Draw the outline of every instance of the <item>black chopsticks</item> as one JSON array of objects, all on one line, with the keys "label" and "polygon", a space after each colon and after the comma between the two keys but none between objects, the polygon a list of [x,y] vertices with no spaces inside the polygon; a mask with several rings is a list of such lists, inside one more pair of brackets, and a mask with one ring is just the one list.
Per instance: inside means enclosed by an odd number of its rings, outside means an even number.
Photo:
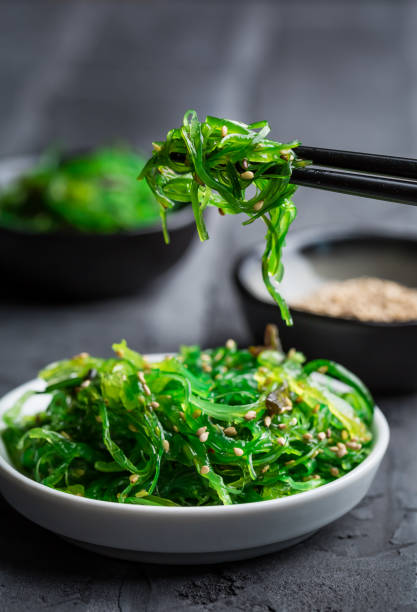
[{"label": "black chopsticks", "polygon": [[352,170],[375,174],[387,175],[417,180],[417,160],[413,159],[347,151],[342,151],[330,149],[311,147],[301,145],[295,149],[297,156],[312,161],[314,165],[324,166],[338,168],[346,170]]},{"label": "black chopsticks", "polygon": [[294,169],[291,178],[293,184],[359,196],[413,205],[417,205],[417,159],[404,158],[319,148],[300,146],[295,149],[297,156],[311,161],[312,165],[307,167]]}]

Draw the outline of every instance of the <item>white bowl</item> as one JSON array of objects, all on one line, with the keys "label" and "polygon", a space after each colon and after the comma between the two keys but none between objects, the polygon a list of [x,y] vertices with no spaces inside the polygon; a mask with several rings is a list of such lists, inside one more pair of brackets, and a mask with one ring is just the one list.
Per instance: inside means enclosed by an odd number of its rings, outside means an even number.
[{"label": "white bowl", "polygon": [[[158,563],[180,564],[187,563],[212,563],[249,558],[279,550],[299,542],[352,509],[366,494],[384,455],[389,441],[389,429],[385,418],[380,410],[376,407],[373,426],[374,441],[371,453],[359,466],[337,480],[313,490],[276,500],[227,506],[183,507],[158,507],[126,505],[89,499],[57,491],[34,481],[23,475],[13,467],[0,440],[0,490],[9,503],[24,516],[45,528],[58,534],[85,548],[114,557]],[[35,380],[19,387],[0,400],[0,417],[25,390],[32,389],[43,389],[43,381]],[[36,412],[45,408],[46,396],[35,396],[28,401],[25,412]]]}]

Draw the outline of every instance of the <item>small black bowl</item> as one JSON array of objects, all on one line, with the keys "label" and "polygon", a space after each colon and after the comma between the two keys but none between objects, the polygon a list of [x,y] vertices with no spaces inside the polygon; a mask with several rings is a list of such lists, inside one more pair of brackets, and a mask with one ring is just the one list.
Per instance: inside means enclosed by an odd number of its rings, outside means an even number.
[{"label": "small black bowl", "polygon": [[[109,234],[92,234],[77,232],[34,233],[0,228],[0,294],[40,299],[73,300],[111,297],[138,292],[145,287],[154,279],[174,265],[186,251],[196,233],[194,217],[190,206],[169,214],[168,227],[170,235],[170,245],[165,245],[160,223],[132,231]],[[35,163],[37,157],[0,161],[0,184],[6,184]]]},{"label": "small black bowl", "polygon": [[[288,328],[281,320],[278,308],[265,293],[260,276],[260,258],[262,249],[256,247],[242,255],[236,264],[234,275],[243,310],[256,343],[262,343],[264,328],[267,323],[277,323],[284,348],[295,347],[303,352],[308,359],[327,358],[340,362],[360,376],[373,392],[384,393],[410,392],[417,390],[416,362],[417,330],[417,321],[384,323],[368,322],[319,315],[291,308],[294,325]],[[281,292],[290,303],[326,281],[341,280],[362,276],[373,276],[392,280],[411,287],[417,287],[417,237],[372,230],[346,232],[317,230],[293,234],[286,247],[284,260],[286,272]]]}]

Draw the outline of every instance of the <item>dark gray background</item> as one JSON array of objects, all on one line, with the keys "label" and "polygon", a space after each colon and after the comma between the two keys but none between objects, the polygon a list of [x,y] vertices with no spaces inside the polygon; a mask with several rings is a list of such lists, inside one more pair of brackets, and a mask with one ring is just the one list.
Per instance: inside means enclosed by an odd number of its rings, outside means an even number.
[{"label": "dark gray background", "polygon": [[[52,142],[71,147],[125,139],[149,151],[149,143],[179,123],[186,108],[248,121],[269,119],[273,137],[281,140],[297,138],[308,144],[417,157],[417,2],[372,1],[218,2],[177,1],[155,2],[4,0],[0,4],[0,153],[3,157],[38,151]],[[0,502],[0,610],[6,612],[29,610],[224,610],[416,610],[417,496],[417,397],[382,398],[379,403],[389,418],[392,434],[389,452],[370,492],[361,505],[340,520],[293,549],[256,560],[215,567],[169,568],[114,561],[81,551],[21,518],[4,502]],[[235,220],[213,216],[209,243],[195,244],[171,276],[162,278],[143,295],[91,304],[29,305],[3,299],[0,303],[0,394],[28,379],[45,363],[83,350],[107,355],[112,341],[124,337],[141,351],[173,350],[180,343],[216,344],[231,336],[243,344],[250,339],[230,282],[230,267],[238,251],[262,238],[263,227],[240,228]],[[326,224],[353,226],[377,224],[417,231],[417,209],[328,194],[305,189],[298,192],[299,215],[294,229]]]}]

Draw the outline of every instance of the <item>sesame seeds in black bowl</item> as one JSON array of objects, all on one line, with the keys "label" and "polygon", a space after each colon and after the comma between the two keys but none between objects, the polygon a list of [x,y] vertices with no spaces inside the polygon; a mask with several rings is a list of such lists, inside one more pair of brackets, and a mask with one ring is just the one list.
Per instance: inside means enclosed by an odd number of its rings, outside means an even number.
[{"label": "sesame seeds in black bowl", "polygon": [[[373,229],[358,231],[332,230],[326,231],[319,229],[291,234],[284,253],[285,277],[280,289],[290,306],[294,325],[288,328],[280,319],[279,310],[264,288],[260,276],[260,264],[261,248],[255,248],[243,254],[236,264],[234,273],[236,285],[243,309],[255,343],[261,343],[266,323],[278,323],[281,340],[285,349],[295,346],[310,359],[324,357],[341,363],[361,377],[374,393],[386,393],[411,392],[417,390],[417,379],[415,375],[417,335],[417,320],[401,320],[400,312],[397,320],[365,320],[368,314],[363,312],[360,319],[349,316],[332,316],[308,311],[306,305],[311,295],[330,283],[365,277],[390,280],[410,289],[417,289],[417,236]],[[377,310],[370,300],[369,307],[369,319],[375,318]],[[339,311],[348,313],[353,309],[347,308]]]}]

